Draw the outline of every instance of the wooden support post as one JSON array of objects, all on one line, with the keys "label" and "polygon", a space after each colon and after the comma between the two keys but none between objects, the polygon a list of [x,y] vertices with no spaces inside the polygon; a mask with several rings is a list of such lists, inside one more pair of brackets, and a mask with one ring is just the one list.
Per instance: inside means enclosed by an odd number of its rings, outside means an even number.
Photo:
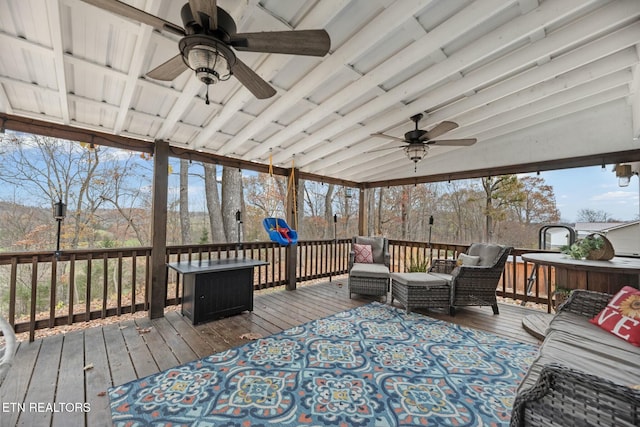
[{"label": "wooden support post", "polygon": [[[297,243],[295,244],[291,244],[286,247],[286,254],[285,258],[286,266],[286,290],[295,290],[297,286]],[[286,221],[292,229],[297,229],[297,210],[299,207],[294,208],[294,204],[298,201],[299,182],[297,169],[293,169],[289,172],[294,174],[293,185],[295,191],[288,191],[286,203]],[[291,181],[288,185],[292,185]]]},{"label": "wooden support post", "polygon": [[297,243],[295,244],[291,244],[286,247],[286,290],[295,290],[297,287]]},{"label": "wooden support post", "polygon": [[358,231],[359,235],[363,236],[367,236],[367,226],[368,222],[367,215],[368,213],[366,203],[366,189],[360,187],[359,192],[359,203],[358,226]]},{"label": "wooden support post", "polygon": [[166,239],[167,215],[168,170],[169,144],[160,140],[155,142],[152,196],[152,212],[151,235],[152,246],[151,255],[150,281],[151,285],[148,298],[150,303],[149,314],[150,319],[163,317],[167,292]]}]

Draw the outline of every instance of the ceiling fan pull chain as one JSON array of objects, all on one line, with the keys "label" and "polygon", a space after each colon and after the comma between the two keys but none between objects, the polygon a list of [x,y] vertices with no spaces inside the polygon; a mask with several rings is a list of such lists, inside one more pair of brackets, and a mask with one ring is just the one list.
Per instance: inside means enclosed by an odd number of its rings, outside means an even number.
[{"label": "ceiling fan pull chain", "polygon": [[209,97],[209,89],[210,85],[206,85],[206,91],[205,104],[208,105],[210,104]]}]

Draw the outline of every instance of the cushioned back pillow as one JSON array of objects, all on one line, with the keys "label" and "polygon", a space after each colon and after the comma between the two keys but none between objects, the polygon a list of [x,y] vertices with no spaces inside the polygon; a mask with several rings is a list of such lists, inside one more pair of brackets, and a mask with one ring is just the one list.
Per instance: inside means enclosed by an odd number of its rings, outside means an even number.
[{"label": "cushioned back pillow", "polygon": [[636,346],[640,347],[640,290],[627,286],[625,286],[610,300],[608,304],[600,313],[590,320],[590,322],[610,332],[616,336]]},{"label": "cushioned back pillow", "polygon": [[355,263],[373,263],[373,256],[372,249],[371,245],[364,245],[355,243],[357,244],[353,244],[353,250],[355,255],[354,260]]},{"label": "cushioned back pillow", "polygon": [[456,264],[458,266],[476,266],[478,265],[480,261],[480,257],[478,256],[469,255],[465,254],[459,254]]}]

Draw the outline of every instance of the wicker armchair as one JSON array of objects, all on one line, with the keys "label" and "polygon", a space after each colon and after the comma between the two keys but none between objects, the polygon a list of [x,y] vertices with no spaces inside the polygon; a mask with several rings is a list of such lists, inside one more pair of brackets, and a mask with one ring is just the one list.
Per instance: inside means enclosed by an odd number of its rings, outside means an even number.
[{"label": "wicker armchair", "polygon": [[3,383],[4,379],[10,368],[16,351],[16,337],[13,329],[9,323],[4,318],[0,317],[0,331],[2,332],[5,342],[4,347],[0,347],[0,385]]},{"label": "wicker armchair", "polygon": [[352,244],[372,245],[373,263],[355,263],[355,253],[352,249],[349,256],[349,277],[348,282],[349,298],[354,293],[364,295],[385,296],[385,301],[389,291],[390,261],[390,256],[388,248],[388,239],[383,237],[372,237],[356,236],[352,238]]},{"label": "wicker armchair", "polygon": [[612,295],[584,290],[574,290],[568,300],[560,306],[548,329],[546,338],[539,350],[538,356],[520,385],[513,406],[510,427],[541,426],[602,426],[631,427],[640,425],[640,349],[588,322],[607,305]]},{"label": "wicker armchair", "polygon": [[433,260],[430,272],[449,280],[451,291],[450,314],[454,316],[456,307],[463,306],[491,306],[495,315],[499,313],[496,295],[496,289],[512,247],[491,244],[475,243],[468,248],[467,255],[479,257],[479,265],[466,265],[456,266],[456,260]]}]

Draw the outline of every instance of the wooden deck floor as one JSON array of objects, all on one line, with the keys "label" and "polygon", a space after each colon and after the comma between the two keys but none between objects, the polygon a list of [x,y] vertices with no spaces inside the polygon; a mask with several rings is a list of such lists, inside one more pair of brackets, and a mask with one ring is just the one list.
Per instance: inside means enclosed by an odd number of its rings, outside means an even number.
[{"label": "wooden deck floor", "polygon": [[[164,318],[151,321],[145,318],[85,329],[36,340],[32,343],[20,342],[13,368],[0,388],[0,426],[111,426],[109,400],[105,393],[108,387],[125,383],[247,342],[241,335],[248,333],[255,333],[266,336],[300,324],[369,303],[371,299],[355,297],[349,300],[345,284],[325,283],[300,287],[295,292],[275,291],[267,293],[256,293],[253,312],[195,326],[191,324],[176,311],[169,311]],[[537,339],[528,334],[521,326],[523,316],[533,311],[519,306],[500,304],[500,316],[494,316],[490,307],[473,307],[459,310],[455,318],[436,310],[423,313],[434,317],[494,333],[523,342],[538,343]]]}]

